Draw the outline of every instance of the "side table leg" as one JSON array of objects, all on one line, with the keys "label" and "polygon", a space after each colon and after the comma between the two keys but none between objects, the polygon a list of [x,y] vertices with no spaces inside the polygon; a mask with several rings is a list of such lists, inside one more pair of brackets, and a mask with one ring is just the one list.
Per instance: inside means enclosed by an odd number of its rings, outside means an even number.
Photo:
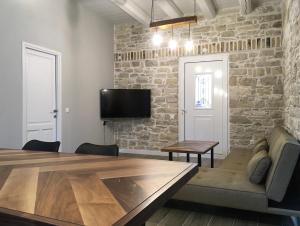
[{"label": "side table leg", "polygon": [[187,162],[190,162],[190,155],[191,154],[187,153]]},{"label": "side table leg", "polygon": [[202,161],[201,154],[198,154],[198,167],[201,167],[202,165]]},{"label": "side table leg", "polygon": [[211,152],[211,168],[214,168],[214,150],[212,147]]},{"label": "side table leg", "polygon": [[169,161],[173,161],[173,153],[171,152],[169,152]]}]

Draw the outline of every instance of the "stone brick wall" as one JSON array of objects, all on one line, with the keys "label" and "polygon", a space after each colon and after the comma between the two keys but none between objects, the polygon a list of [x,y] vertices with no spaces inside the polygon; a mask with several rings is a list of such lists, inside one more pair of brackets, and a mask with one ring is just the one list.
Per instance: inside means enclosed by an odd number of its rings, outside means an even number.
[{"label": "stone brick wall", "polygon": [[[170,31],[163,31],[162,34],[166,41],[162,44],[161,48],[156,49],[152,46],[151,39],[153,33],[148,29],[136,24],[119,25],[115,27],[115,78],[114,82],[115,88],[147,88],[152,90],[152,119],[140,119],[115,122],[115,138],[120,147],[126,149],[157,150],[178,140],[178,57],[189,55],[199,55],[219,53],[229,53],[229,71],[230,139],[231,149],[243,148],[247,149],[251,147],[256,140],[268,134],[270,129],[283,123],[282,111],[283,107],[282,62],[281,36],[282,30],[282,20],[280,3],[276,2],[258,7],[249,15],[241,16],[235,8],[219,12],[217,17],[211,20],[200,18],[197,25],[192,26],[192,35],[195,45],[194,50],[190,53],[185,52],[183,48],[183,42],[179,43],[179,48],[174,51],[167,50],[167,42],[170,37]],[[188,35],[188,29],[184,27],[174,30],[174,34],[177,39],[184,40]]]},{"label": "stone brick wall", "polygon": [[283,72],[284,70],[284,124],[290,131],[294,136],[300,139],[300,4],[298,0],[286,0],[283,11],[284,11],[283,37],[284,63]]}]

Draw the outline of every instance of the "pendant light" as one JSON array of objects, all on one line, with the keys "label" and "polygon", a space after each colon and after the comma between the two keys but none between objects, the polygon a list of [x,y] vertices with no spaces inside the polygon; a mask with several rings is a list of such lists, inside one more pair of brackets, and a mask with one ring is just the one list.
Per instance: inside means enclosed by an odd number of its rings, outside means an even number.
[{"label": "pendant light", "polygon": [[[158,28],[157,26],[155,32],[152,37],[152,42],[154,46],[159,47],[161,44],[163,40],[162,36],[158,33]],[[152,0],[151,13],[151,23],[153,22],[154,18],[154,0]]]},{"label": "pendant light", "polygon": [[177,42],[178,41],[174,40],[173,33],[173,25],[172,28],[172,33],[171,38],[168,44],[168,45],[171,50],[175,50],[177,47]]},{"label": "pendant light", "polygon": [[159,47],[161,44],[163,40],[162,36],[158,33],[157,28],[156,29],[156,30],[152,38],[152,42],[154,46]]},{"label": "pendant light", "polygon": [[185,44],[185,48],[187,52],[188,51],[189,52],[193,50],[194,44],[193,46],[193,41],[191,37],[191,32],[190,23],[189,25],[189,37]]},{"label": "pendant light", "polygon": [[177,47],[177,42],[174,38],[174,32],[173,30],[174,26],[185,26],[187,23],[189,27],[189,37],[187,41],[185,43],[185,47],[186,51],[192,51],[194,47],[192,38],[191,37],[191,23],[197,23],[196,4],[196,0],[194,0],[194,16],[190,16],[182,17],[171,19],[166,20],[154,21],[154,0],[152,0],[151,13],[151,17],[150,28],[155,28],[155,32],[152,37],[152,42],[154,46],[158,47],[162,44],[163,40],[163,38],[159,32],[158,33],[158,29],[167,29],[171,27],[172,31],[172,35],[171,38],[168,43],[168,47],[172,50],[175,50]]},{"label": "pendant light", "polygon": [[[185,44],[185,48],[187,52],[189,52],[193,50],[194,46],[193,41],[191,35],[191,23],[189,23],[189,35],[188,39]],[[194,0],[194,14],[196,17],[196,0]]]},{"label": "pendant light", "polygon": [[[191,23],[197,23],[196,8],[196,0],[194,0],[194,16],[187,16],[176,18],[168,19],[164,20],[154,21],[154,0],[152,0],[151,15],[150,28],[155,28],[159,27],[161,29],[168,29],[172,26],[174,25],[181,26]],[[158,0],[156,1],[159,2]]]}]

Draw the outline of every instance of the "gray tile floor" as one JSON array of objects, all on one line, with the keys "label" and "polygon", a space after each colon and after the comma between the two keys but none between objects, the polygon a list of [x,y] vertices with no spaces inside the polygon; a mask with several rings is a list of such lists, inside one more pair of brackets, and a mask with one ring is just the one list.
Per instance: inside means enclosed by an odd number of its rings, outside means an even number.
[{"label": "gray tile floor", "polygon": [[146,224],[146,226],[292,226],[291,221],[290,223],[289,218],[271,215],[267,215],[255,213],[250,214],[245,211],[240,211],[236,212],[233,210],[226,210],[222,209],[211,211],[212,212],[198,210],[196,211],[192,211],[173,208],[167,208],[165,207],[160,209],[150,218]]}]

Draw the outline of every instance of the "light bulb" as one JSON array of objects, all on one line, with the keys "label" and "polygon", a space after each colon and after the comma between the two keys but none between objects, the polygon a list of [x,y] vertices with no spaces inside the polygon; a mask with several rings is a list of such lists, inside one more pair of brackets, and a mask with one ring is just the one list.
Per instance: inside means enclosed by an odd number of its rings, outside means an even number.
[{"label": "light bulb", "polygon": [[192,40],[187,40],[185,44],[185,48],[187,51],[191,51],[193,48],[194,47],[193,42]]},{"label": "light bulb", "polygon": [[169,48],[172,50],[176,49],[177,45],[177,44],[176,40],[172,39],[171,39],[168,44]]},{"label": "light bulb", "polygon": [[161,35],[156,32],[153,36],[152,38],[152,42],[154,46],[160,46],[163,40]]}]

